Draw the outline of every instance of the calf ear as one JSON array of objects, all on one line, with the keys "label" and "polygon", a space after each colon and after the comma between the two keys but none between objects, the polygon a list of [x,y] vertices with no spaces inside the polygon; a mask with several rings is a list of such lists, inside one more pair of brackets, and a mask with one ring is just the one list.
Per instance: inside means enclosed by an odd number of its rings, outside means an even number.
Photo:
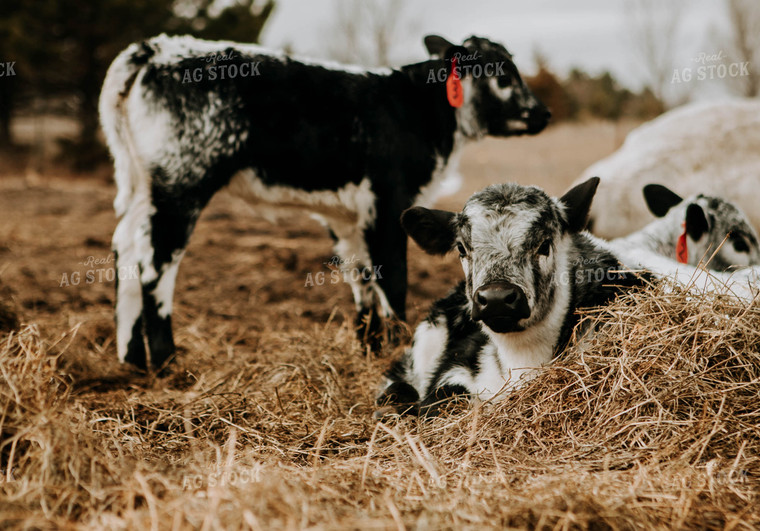
[{"label": "calf ear", "polygon": [[424,43],[427,50],[430,55],[436,57],[443,57],[447,50],[454,45],[443,37],[436,35],[429,35],[424,38]]},{"label": "calf ear", "polygon": [[700,205],[693,203],[688,205],[686,212],[686,218],[685,222],[686,226],[686,231],[693,241],[697,241],[701,238],[703,234],[709,230],[709,225],[704,211]]},{"label": "calf ear", "polygon": [[427,253],[440,255],[445,254],[453,248],[456,238],[456,231],[454,225],[455,214],[451,212],[420,207],[412,207],[403,212],[401,218],[401,225],[410,237]]},{"label": "calf ear", "polygon": [[670,209],[683,201],[682,197],[677,194],[666,187],[658,184],[649,184],[643,187],[643,194],[648,207],[653,214],[658,217],[664,217]]},{"label": "calf ear", "polygon": [[600,181],[599,177],[592,177],[586,181],[572,188],[559,199],[566,207],[566,213],[568,225],[569,232],[578,232],[584,229],[586,225],[592,201]]},{"label": "calf ear", "polygon": [[452,65],[452,58],[456,56],[459,58],[457,63],[458,69],[458,74],[463,80],[467,75],[468,69],[461,68],[467,64],[474,64],[477,60],[463,60],[462,58],[473,55],[468,49],[460,45],[453,45],[447,49],[444,55],[444,60],[448,75],[451,71]]}]

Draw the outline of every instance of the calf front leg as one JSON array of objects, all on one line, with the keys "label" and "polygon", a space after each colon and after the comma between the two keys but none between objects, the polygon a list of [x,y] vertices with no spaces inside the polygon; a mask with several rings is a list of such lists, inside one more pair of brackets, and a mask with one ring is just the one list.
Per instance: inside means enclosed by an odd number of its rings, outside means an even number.
[{"label": "calf front leg", "polygon": [[[386,276],[387,264],[375,264],[370,254],[366,231],[355,228],[348,229],[342,227],[334,230],[337,238],[335,250],[340,259],[340,275],[351,287],[357,313],[356,324],[358,338],[374,352],[380,352],[386,323],[397,318],[398,313],[389,300],[384,289],[380,284]],[[398,311],[404,316],[404,308],[402,303]],[[405,284],[407,278],[404,277],[396,281]],[[406,264],[402,264],[404,271]]]},{"label": "calf front leg", "polygon": [[341,278],[350,285],[355,304],[357,315],[356,320],[359,339],[365,344],[369,343],[368,339],[381,327],[382,321],[377,308],[383,305],[377,301],[376,284],[376,269],[372,264],[363,230],[354,226],[350,227],[335,225],[330,230],[331,236],[335,241],[335,252],[340,259],[339,272]]},{"label": "calf front leg", "polygon": [[405,202],[383,200],[379,199],[376,206],[377,216],[374,225],[365,229],[365,236],[373,268],[373,276],[366,289],[371,291],[373,296],[359,310],[360,333],[370,338],[369,343],[377,345],[387,329],[389,339],[393,344],[400,339],[402,327],[397,326],[397,320],[406,321],[407,271],[407,237],[400,223],[400,215],[409,205]]}]

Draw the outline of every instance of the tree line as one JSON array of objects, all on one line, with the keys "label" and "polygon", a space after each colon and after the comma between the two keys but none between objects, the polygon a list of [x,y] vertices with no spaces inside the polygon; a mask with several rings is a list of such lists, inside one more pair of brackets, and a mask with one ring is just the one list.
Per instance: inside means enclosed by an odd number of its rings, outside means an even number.
[{"label": "tree line", "polygon": [[0,2],[0,62],[13,63],[13,75],[0,77],[0,149],[13,146],[11,122],[19,110],[37,113],[62,113],[75,116],[79,125],[79,133],[66,149],[76,167],[82,169],[91,167],[104,158],[104,148],[97,138],[98,125],[97,102],[107,68],[118,53],[130,43],[164,32],[171,34],[188,34],[203,38],[256,42],[275,5],[274,0],[237,0],[221,9],[217,8],[214,0],[26,0],[22,2]]}]

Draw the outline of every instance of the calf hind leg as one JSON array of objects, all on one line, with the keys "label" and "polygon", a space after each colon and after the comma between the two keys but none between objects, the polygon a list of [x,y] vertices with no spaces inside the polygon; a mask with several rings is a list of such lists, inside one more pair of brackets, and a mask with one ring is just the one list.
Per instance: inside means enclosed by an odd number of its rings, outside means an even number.
[{"label": "calf hind leg", "polygon": [[143,333],[143,305],[140,275],[141,250],[149,246],[149,218],[150,204],[147,198],[136,198],[130,204],[115,230],[112,244],[116,260],[116,295],[115,314],[118,358],[122,362],[128,362],[142,369],[147,369],[147,359]]},{"label": "calf hind leg", "polygon": [[141,277],[144,327],[152,365],[157,368],[161,368],[168,362],[175,351],[175,344],[173,338],[171,317],[174,291],[178,269],[191,233],[201,209],[182,210],[177,204],[170,205],[158,203],[150,219],[151,247],[142,264]]}]

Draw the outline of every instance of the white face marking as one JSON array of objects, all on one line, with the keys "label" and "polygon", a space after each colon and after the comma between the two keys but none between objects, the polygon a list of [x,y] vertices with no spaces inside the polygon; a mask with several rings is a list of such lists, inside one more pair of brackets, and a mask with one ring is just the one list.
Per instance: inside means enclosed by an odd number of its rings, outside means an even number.
[{"label": "white face marking", "polygon": [[[538,217],[538,213],[521,209],[514,211],[508,208],[508,213],[501,215],[496,215],[484,206],[477,203],[473,203],[466,206],[464,211],[470,221],[471,235],[469,259],[470,270],[465,273],[471,275],[473,290],[492,280],[488,278],[490,264],[496,259],[509,261],[511,251],[516,247],[515,242],[522,242]],[[521,272],[515,272],[515,278],[503,279],[515,283],[523,289],[530,303],[532,291],[527,284],[531,284],[524,280],[525,274]]]},{"label": "white face marking", "polygon": [[500,87],[498,82],[498,78],[493,77],[488,80],[490,91],[497,97],[503,101],[507,101],[511,99],[513,95],[514,90],[514,86],[511,84],[504,87]]},{"label": "white face marking", "polygon": [[507,126],[509,130],[514,131],[524,131],[528,129],[528,124],[522,121],[518,120],[507,120]]},{"label": "white face marking", "polygon": [[569,259],[570,243],[569,238],[565,237],[558,243],[555,261],[556,265],[555,274],[555,297],[548,314],[543,317],[539,322],[531,322],[533,315],[525,322],[530,325],[523,332],[503,334],[496,333],[484,326],[482,328],[495,344],[502,364],[506,368],[540,367],[551,360],[553,352],[565,319],[570,301],[570,286]]},{"label": "white face marking", "polygon": [[719,253],[725,262],[739,267],[748,266],[750,262],[750,254],[747,252],[739,252],[735,250],[733,243],[729,238],[723,245],[720,250]]},{"label": "white face marking", "polygon": [[470,263],[468,255],[463,257],[460,257],[460,262],[462,266],[465,277],[465,278],[469,277],[470,273]]},{"label": "white face marking", "polygon": [[464,101],[461,107],[456,110],[458,129],[466,138],[478,138],[484,135],[485,131],[478,122],[473,102],[474,92],[473,83],[471,77],[467,77],[461,81],[464,95]]}]

